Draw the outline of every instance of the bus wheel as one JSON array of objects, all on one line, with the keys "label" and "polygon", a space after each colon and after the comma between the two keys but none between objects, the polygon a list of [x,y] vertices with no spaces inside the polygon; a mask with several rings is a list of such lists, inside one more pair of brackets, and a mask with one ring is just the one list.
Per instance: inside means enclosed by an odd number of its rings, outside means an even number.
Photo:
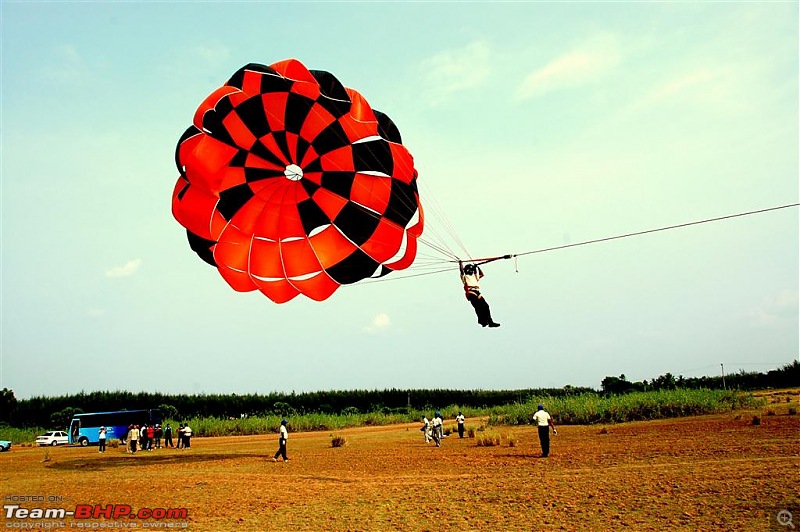
[{"label": "bus wheel", "polygon": [[83,437],[84,438],[80,438],[79,443],[82,447],[84,447],[88,446],[89,442],[87,438]]}]

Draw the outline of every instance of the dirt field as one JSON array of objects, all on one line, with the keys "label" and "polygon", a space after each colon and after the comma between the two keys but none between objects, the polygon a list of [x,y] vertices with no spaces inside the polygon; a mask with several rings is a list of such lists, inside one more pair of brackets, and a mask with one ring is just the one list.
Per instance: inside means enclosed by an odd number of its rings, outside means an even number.
[{"label": "dirt field", "polygon": [[[533,427],[493,429],[507,437],[501,446],[477,447],[475,439],[447,437],[440,448],[424,443],[417,424],[341,431],[348,441],[343,448],[332,448],[329,433],[290,433],[288,463],[274,463],[271,457],[277,448],[276,436],[195,438],[191,450],[158,450],[129,455],[121,447],[99,455],[96,448],[15,448],[0,455],[2,490],[6,505],[74,510],[80,505],[130,505],[135,513],[142,509],[187,509],[187,517],[152,519],[120,517],[115,519],[23,518],[4,509],[4,529],[18,529],[27,526],[108,529],[174,527],[195,530],[438,530],[791,530],[776,520],[779,510],[792,510],[794,527],[800,527],[800,415],[789,416],[779,397],[769,416],[767,410],[608,426],[563,426],[553,440],[550,458],[542,459]],[[468,426],[479,428],[482,420],[468,420]],[[509,435],[518,441],[514,447],[507,445]],[[760,415],[761,425],[753,425],[754,414]],[[42,497],[45,502],[23,499],[30,496]]]}]

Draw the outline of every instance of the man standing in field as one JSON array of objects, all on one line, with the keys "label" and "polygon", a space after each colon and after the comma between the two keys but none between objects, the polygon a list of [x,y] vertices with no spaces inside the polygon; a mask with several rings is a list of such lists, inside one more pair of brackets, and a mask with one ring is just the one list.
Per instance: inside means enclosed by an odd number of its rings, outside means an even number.
[{"label": "man standing in field", "polygon": [[184,426],[183,437],[183,448],[185,449],[191,447],[191,439],[193,432],[188,423]]},{"label": "man standing in field", "polygon": [[437,411],[434,416],[432,423],[432,433],[433,439],[437,447],[440,447],[443,435],[443,421],[441,415],[441,413]]},{"label": "man standing in field", "polygon": [[542,451],[542,458],[548,457],[550,449],[550,441],[549,428],[552,427],[554,436],[557,432],[555,426],[549,413],[544,409],[544,405],[539,404],[536,412],[533,417],[533,421],[537,426],[539,439]]},{"label": "man standing in field", "polygon": [[167,447],[173,447],[172,434],[172,429],[170,424],[168,423],[165,428],[164,431],[164,446]]},{"label": "man standing in field", "polygon": [[460,410],[456,418],[458,430],[459,438],[463,438],[464,436],[464,429],[465,417]]},{"label": "man standing in field", "polygon": [[130,452],[134,455],[137,451],[137,447],[140,434],[139,427],[138,425],[131,425],[128,435],[128,440],[130,444]]}]

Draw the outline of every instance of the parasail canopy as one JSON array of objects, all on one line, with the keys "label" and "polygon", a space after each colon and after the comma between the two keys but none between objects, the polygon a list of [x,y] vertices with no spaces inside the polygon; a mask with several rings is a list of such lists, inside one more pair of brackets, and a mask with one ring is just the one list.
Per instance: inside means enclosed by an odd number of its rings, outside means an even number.
[{"label": "parasail canopy", "polygon": [[277,304],[286,302],[301,294],[319,302],[329,297],[341,286],[407,268],[413,263],[424,222],[412,156],[402,144],[399,130],[388,116],[372,108],[360,93],[344,86],[329,72],[308,70],[301,62],[291,59],[269,65],[249,64],[238,70],[227,83],[208,96],[196,111],[193,122],[179,140],[175,159],[180,174],[173,192],[172,213],[186,230],[190,246],[204,261],[216,267],[228,284],[237,291],[260,291]]}]

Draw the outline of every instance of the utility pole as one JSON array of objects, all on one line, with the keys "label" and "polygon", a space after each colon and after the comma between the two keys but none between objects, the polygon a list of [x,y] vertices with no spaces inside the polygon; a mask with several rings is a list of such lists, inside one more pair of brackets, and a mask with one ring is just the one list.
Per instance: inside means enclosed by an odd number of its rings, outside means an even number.
[{"label": "utility pole", "polygon": [[721,363],[722,379],[723,387],[726,391],[725,376],[724,369],[724,365],[725,364]]}]

